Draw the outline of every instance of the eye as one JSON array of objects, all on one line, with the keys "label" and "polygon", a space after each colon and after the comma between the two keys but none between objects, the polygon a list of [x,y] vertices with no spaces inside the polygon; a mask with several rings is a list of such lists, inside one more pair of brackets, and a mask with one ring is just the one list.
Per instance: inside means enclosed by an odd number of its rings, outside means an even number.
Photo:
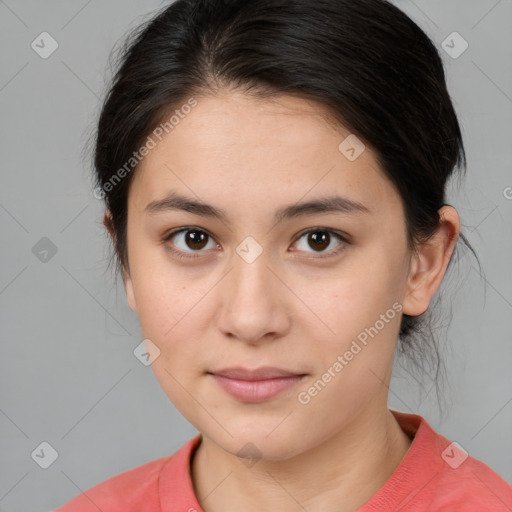
[{"label": "eye", "polygon": [[[299,240],[296,244],[299,250],[305,250],[306,252],[329,253],[326,257],[322,254],[319,258],[334,256],[338,254],[344,247],[345,243],[348,243],[345,237],[335,231],[319,228],[315,228],[309,230],[301,235],[298,240]],[[308,247],[313,248],[313,251],[309,251],[305,248]],[[337,240],[338,244],[332,243]],[[330,247],[330,250],[324,250]],[[303,243],[299,242],[304,239]]]},{"label": "eye", "polygon": [[[166,249],[178,258],[187,258],[192,259],[200,257],[200,253],[204,249],[220,247],[209,234],[201,229],[193,227],[188,227],[176,230],[166,235],[163,239],[166,244]],[[322,258],[335,256],[341,252],[348,241],[343,235],[332,230],[321,228],[314,228],[302,233],[296,243],[297,249],[293,250],[317,253],[323,253],[315,258]],[[304,246],[309,246],[314,251],[308,251]],[[333,242],[338,241],[337,245]],[[174,246],[178,246],[177,250]]]},{"label": "eye", "polygon": [[[215,243],[213,238],[206,232],[200,229],[192,227],[178,229],[168,234],[164,237],[163,241],[168,242],[174,239],[172,245],[167,244],[167,249],[178,257],[185,258],[192,258],[199,257],[199,255],[189,254],[196,252],[205,252],[200,250],[206,248],[211,241],[211,248],[215,248],[218,244]],[[178,246],[178,249],[174,249],[171,245]]]}]

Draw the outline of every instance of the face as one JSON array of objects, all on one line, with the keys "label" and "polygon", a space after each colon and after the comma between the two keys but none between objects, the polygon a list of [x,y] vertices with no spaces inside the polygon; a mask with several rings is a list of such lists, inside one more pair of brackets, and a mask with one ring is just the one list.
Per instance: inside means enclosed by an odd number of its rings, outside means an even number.
[{"label": "face", "polygon": [[[377,165],[373,151],[367,146],[358,157],[342,143],[351,132],[326,122],[321,105],[288,95],[272,100],[253,99],[241,93],[230,92],[217,97],[196,97],[198,104],[147,155],[137,169],[129,192],[127,239],[129,270],[125,283],[129,305],[139,316],[142,333],[160,353],[151,365],[160,384],[174,405],[200,432],[228,452],[235,454],[250,441],[266,459],[285,459],[312,448],[341,431],[362,412],[387,401],[387,389],[410,266],[403,207],[397,192]],[[259,375],[247,371],[271,367],[276,371]],[[241,374],[222,372],[229,369],[247,370]]]}]

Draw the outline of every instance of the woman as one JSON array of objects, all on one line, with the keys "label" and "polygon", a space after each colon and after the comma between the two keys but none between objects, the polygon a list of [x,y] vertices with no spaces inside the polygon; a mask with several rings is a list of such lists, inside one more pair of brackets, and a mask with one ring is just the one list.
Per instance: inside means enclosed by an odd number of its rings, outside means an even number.
[{"label": "woman", "polygon": [[114,511],[200,511],[213,512],[277,510],[338,511],[503,511],[512,509],[512,488],[494,471],[433,430],[421,416],[388,410],[388,390],[395,350],[408,351],[415,360],[432,357],[432,339],[420,337],[427,310],[442,281],[457,243],[465,242],[456,209],[444,202],[447,179],[466,164],[461,132],[447,89],[442,63],[434,45],[414,22],[390,3],[380,0],[178,0],[140,28],[126,50],[100,116],[94,156],[98,191],[106,200],[104,223],[111,236],[131,309],[138,315],[145,340],[140,356],[147,361],[170,400],[200,433],[177,452],[116,476],[75,497],[57,512]]}]

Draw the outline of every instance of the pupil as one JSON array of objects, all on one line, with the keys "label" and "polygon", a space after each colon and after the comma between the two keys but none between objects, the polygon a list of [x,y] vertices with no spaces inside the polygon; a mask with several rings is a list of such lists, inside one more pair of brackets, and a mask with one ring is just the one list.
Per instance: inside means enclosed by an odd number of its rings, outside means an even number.
[{"label": "pupil", "polygon": [[310,233],[309,237],[309,241],[314,243],[313,244],[312,248],[317,249],[323,249],[328,246],[330,241],[330,237],[329,233],[325,232],[317,232],[313,233]]}]

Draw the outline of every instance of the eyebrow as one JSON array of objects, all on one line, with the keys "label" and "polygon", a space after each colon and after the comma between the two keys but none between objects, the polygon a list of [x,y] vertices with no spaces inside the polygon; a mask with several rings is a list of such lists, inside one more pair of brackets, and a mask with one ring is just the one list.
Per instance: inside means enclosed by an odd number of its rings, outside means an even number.
[{"label": "eyebrow", "polygon": [[[294,204],[283,207],[277,210],[274,215],[274,222],[279,222],[307,215],[333,213],[356,214],[364,213],[368,214],[371,213],[368,207],[359,202],[339,196],[327,196],[304,202]],[[228,216],[226,211],[195,199],[172,192],[163,199],[155,200],[148,203],[144,210],[147,214],[154,214],[169,211],[180,210],[201,216],[215,218],[225,223],[228,223]]]}]

